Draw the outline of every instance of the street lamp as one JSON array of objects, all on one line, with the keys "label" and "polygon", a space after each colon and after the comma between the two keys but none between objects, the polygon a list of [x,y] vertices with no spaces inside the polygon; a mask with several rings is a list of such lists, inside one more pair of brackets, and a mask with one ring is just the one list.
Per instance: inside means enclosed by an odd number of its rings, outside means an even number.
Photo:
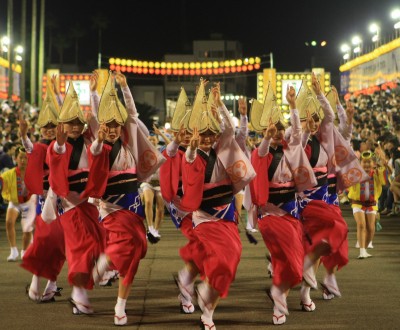
[{"label": "street lamp", "polygon": [[310,47],[311,53],[311,68],[312,68],[316,67],[317,63],[317,58],[319,54],[320,56],[321,50],[318,48],[322,48],[326,46],[327,45],[327,41],[323,40],[321,41],[312,40],[310,41],[305,41],[305,43],[304,43],[306,47]]},{"label": "street lamp", "polygon": [[[17,64],[23,60],[22,55],[24,51],[23,47],[20,45],[15,46],[15,48],[12,48],[12,43],[8,36],[5,36],[0,39],[1,53],[3,58],[7,59],[8,63],[8,91],[9,99],[12,99],[12,95],[14,91],[14,73],[16,69]],[[18,91],[16,91],[18,94],[20,86],[18,86]]]},{"label": "street lamp", "polygon": [[10,43],[10,39],[6,36],[3,36],[1,39],[1,47],[2,57],[4,57],[4,53],[8,53]]},{"label": "street lamp", "polygon": [[354,36],[352,39],[352,44],[356,47],[353,50],[354,54],[358,54],[355,56],[361,55],[362,51],[362,39],[358,36]]},{"label": "street lamp", "polygon": [[21,45],[17,45],[19,46],[16,46],[15,51],[15,59],[17,62],[21,62],[22,60],[22,55],[24,51],[23,47]]},{"label": "street lamp", "polygon": [[347,44],[342,44],[341,47],[341,52],[344,53],[343,58],[346,62],[347,61],[350,59],[350,55],[351,47]]},{"label": "street lamp", "polygon": [[371,41],[375,43],[375,47],[379,46],[380,34],[380,26],[376,23],[372,23],[369,27],[369,31],[374,34]]},{"label": "street lamp", "polygon": [[396,8],[397,9],[392,10],[391,14],[391,18],[397,22],[394,24],[394,28],[396,32],[396,37],[399,37],[400,21],[400,9]]}]

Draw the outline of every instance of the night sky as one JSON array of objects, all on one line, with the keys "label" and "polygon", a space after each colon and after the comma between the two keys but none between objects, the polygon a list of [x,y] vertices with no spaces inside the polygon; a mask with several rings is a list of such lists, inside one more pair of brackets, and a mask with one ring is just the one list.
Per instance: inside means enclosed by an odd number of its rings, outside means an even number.
[{"label": "night sky", "polygon": [[[272,1],[243,1],[240,6],[231,1],[191,1],[185,0],[161,1],[112,1],[72,0],[66,1],[46,0],[46,12],[47,22],[56,22],[52,29],[54,38],[62,34],[68,37],[72,28],[77,24],[84,33],[79,43],[79,63],[84,67],[96,67],[99,46],[97,30],[93,28],[92,17],[101,12],[108,21],[107,27],[102,36],[103,67],[106,67],[109,57],[121,57],[137,59],[162,61],[164,54],[183,54],[191,52],[192,40],[207,40],[211,33],[222,33],[227,40],[237,40],[243,43],[244,57],[261,56],[272,52],[274,56],[274,66],[279,71],[302,71],[311,67],[312,58],[318,66],[322,65],[335,74],[341,62],[340,44],[349,42],[352,36],[357,33],[366,41],[372,39],[367,27],[373,20],[381,24],[383,37],[393,33],[393,22],[390,17],[390,12],[396,5],[396,1],[385,0],[285,1],[275,1],[272,8]],[[0,0],[0,35],[6,34],[6,16],[7,0]],[[20,28],[20,0],[14,0],[14,28],[18,35]],[[314,40],[320,41],[326,40],[328,44],[325,48],[305,47],[305,41]],[[64,62],[74,62],[74,45],[71,41],[71,47],[65,51]],[[52,52],[51,62],[58,62],[59,56],[54,48]]]}]

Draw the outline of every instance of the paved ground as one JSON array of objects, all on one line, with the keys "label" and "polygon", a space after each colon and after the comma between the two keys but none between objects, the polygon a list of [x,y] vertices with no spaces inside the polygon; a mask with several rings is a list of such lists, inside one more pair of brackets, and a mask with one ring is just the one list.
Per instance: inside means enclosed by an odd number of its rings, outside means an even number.
[{"label": "paved ground", "polygon": [[[354,249],[355,241],[355,224],[348,206],[344,206],[343,213],[349,225],[350,263],[337,276],[343,297],[323,302],[320,290],[311,293],[318,309],[310,314],[300,310],[299,287],[293,289],[288,299],[290,314],[283,328],[288,329],[400,329],[400,218],[385,218],[381,221],[383,228],[376,236],[373,250],[368,250],[374,257],[358,261],[358,249]],[[5,231],[4,215],[0,219],[0,329],[115,329],[113,322],[113,311],[117,294],[116,286],[95,289],[89,294],[95,310],[94,316],[74,316],[68,301],[71,291],[66,281],[66,264],[57,283],[64,288],[62,297],[58,297],[57,302],[50,304],[37,304],[30,302],[25,294],[25,285],[30,282],[31,275],[14,263],[5,262],[9,252]],[[171,275],[181,267],[182,263],[178,255],[178,249],[186,242],[182,234],[174,228],[170,220],[166,219],[161,230],[162,240],[156,245],[150,245],[146,257],[141,264],[127,306],[128,328],[141,329],[197,329],[200,315],[198,310],[192,315],[179,314],[178,293]],[[258,245],[249,244],[242,230],[243,252],[236,279],[231,288],[229,296],[220,303],[214,315],[214,321],[218,329],[259,329],[272,328],[272,303],[266,298],[265,289],[271,285],[271,279],[267,276],[266,249],[259,234],[255,234],[259,241]],[[324,274],[321,268],[317,276],[321,281]],[[18,236],[20,239],[20,225],[18,224]]]}]

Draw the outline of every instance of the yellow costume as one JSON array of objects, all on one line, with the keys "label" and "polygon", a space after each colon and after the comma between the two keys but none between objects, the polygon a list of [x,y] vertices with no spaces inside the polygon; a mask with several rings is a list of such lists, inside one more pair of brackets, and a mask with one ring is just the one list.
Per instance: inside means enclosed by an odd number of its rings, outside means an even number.
[{"label": "yellow costume", "polygon": [[[371,180],[356,184],[350,187],[348,197],[351,201],[352,208],[357,208],[365,210],[378,210],[378,205],[377,207],[378,200],[382,192],[382,186],[388,184],[387,171],[384,167],[379,167],[378,169],[374,170],[369,173],[370,179]],[[368,188],[368,193],[365,192]]]},{"label": "yellow costume", "polygon": [[16,168],[13,168],[1,174],[1,178],[3,182],[2,195],[4,200],[10,201],[15,204],[17,205],[21,202],[20,201],[18,197],[17,182],[17,175]]}]

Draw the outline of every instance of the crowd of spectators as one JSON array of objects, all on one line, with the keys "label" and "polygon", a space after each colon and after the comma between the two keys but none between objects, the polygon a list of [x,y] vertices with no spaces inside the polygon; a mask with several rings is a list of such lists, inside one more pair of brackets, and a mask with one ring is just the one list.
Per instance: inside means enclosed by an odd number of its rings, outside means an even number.
[{"label": "crowd of spectators", "polygon": [[[382,90],[370,95],[352,95],[349,100],[353,102],[356,111],[353,120],[353,136],[351,142],[354,150],[359,154],[368,150],[374,152],[378,147],[383,149],[392,171],[389,180],[389,184],[385,186],[379,201],[379,213],[384,216],[400,215],[400,92],[400,87],[390,90]],[[18,132],[18,119],[21,112],[30,124],[30,130],[28,134],[33,143],[39,138],[39,131],[35,126],[38,113],[38,109],[26,103],[23,107],[18,103],[12,103],[8,101],[1,102],[0,124],[2,129],[0,139],[1,139],[0,150],[0,173],[14,166],[15,166],[14,153],[15,148],[21,144]],[[345,194],[343,194],[341,200],[341,204],[349,202]],[[0,201],[0,211],[6,207],[2,201]],[[378,166],[380,160],[376,159]]]},{"label": "crowd of spectators", "polygon": [[[400,125],[400,88],[389,90],[382,90],[370,95],[364,95],[352,96],[350,99],[355,105],[356,112],[353,119],[353,134],[351,142],[354,150],[359,154],[368,150],[374,152],[377,147],[383,149],[391,171],[388,179],[389,183],[384,188],[379,200],[379,213],[384,216],[400,215],[400,209]],[[376,157],[376,162],[378,166],[381,162],[380,157]],[[343,196],[342,203],[348,202],[346,196]]]}]

